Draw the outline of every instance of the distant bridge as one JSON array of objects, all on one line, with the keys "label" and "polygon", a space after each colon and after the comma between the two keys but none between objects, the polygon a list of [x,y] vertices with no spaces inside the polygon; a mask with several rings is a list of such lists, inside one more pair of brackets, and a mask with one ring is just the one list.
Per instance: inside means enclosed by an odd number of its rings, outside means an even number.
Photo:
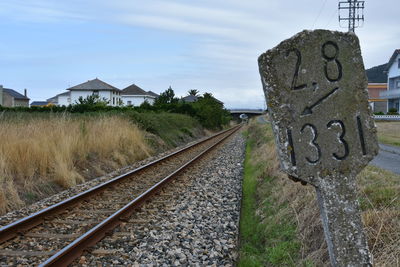
[{"label": "distant bridge", "polygon": [[265,113],[265,110],[261,109],[251,109],[244,108],[240,109],[229,109],[229,111],[234,119],[236,120],[240,120],[239,117],[241,114],[245,114],[249,117],[251,117],[261,115]]},{"label": "distant bridge", "polygon": [[228,109],[229,111],[232,115],[237,114],[241,115],[239,114],[256,115],[260,115],[265,113],[265,110],[261,109],[251,109],[243,108],[241,109]]}]

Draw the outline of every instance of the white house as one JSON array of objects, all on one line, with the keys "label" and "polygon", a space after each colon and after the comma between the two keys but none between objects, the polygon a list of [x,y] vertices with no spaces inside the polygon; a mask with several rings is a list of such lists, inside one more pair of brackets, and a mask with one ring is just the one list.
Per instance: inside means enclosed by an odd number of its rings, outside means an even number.
[{"label": "white house", "polygon": [[71,104],[71,101],[70,92],[64,92],[66,93],[62,93],[58,95],[58,105],[61,106],[67,106]]},{"label": "white house", "polygon": [[[100,99],[104,99],[108,101],[108,105],[113,106],[117,106],[121,105],[121,90],[100,80],[97,77],[96,79],[87,81],[87,82],[77,85],[67,89],[69,93],[70,104],[74,104],[78,103],[79,97],[85,98],[91,95],[99,95]],[[61,101],[63,101],[66,97],[68,103],[68,95],[61,95]],[[59,101],[58,105],[60,105],[60,97],[58,97],[58,101]]]},{"label": "white house", "polygon": [[400,49],[396,49],[390,59],[387,65],[386,69],[387,75],[388,73],[387,91],[380,92],[380,97],[388,99],[387,111],[391,108],[395,108],[399,113],[400,107]]},{"label": "white house", "polygon": [[151,91],[147,91],[147,92],[134,84],[131,85],[122,90],[121,97],[123,104],[128,106],[132,105],[133,106],[139,106],[146,101],[150,104],[154,104],[155,99],[159,96],[157,94]]},{"label": "white house", "polygon": [[47,102],[55,105],[62,106],[67,106],[71,104],[70,92],[69,91],[57,95],[51,98],[47,99]]}]

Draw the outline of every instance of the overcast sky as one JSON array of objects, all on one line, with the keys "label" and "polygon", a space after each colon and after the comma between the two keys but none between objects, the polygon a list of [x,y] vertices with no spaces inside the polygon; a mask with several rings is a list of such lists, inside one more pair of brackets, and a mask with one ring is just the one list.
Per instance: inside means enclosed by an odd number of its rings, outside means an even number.
[{"label": "overcast sky", "polygon": [[[160,93],[171,85],[177,96],[184,96],[189,89],[198,89],[201,93],[210,92],[229,108],[251,107],[264,108],[264,98],[258,71],[257,59],[260,54],[275,46],[281,41],[305,29],[326,29],[348,31],[338,24],[337,0],[248,0],[191,0],[146,1],[126,0],[0,0],[0,85],[22,92],[26,87],[31,100],[44,100],[64,91],[70,87],[96,77],[121,89],[133,83],[144,89]],[[387,62],[395,49],[400,48],[400,0],[365,0],[365,24],[355,31],[360,39],[364,62],[367,68]]]}]

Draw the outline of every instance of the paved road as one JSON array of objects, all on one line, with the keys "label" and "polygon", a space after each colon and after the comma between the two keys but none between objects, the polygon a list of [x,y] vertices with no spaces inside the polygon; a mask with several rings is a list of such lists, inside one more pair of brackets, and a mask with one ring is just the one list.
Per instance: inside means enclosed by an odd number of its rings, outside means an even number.
[{"label": "paved road", "polygon": [[259,116],[257,118],[259,123],[264,124],[269,123],[269,122],[264,115]]},{"label": "paved road", "polygon": [[400,147],[391,146],[387,145],[380,144],[380,149],[379,154],[369,163],[372,165],[391,171],[395,173],[400,174]]}]

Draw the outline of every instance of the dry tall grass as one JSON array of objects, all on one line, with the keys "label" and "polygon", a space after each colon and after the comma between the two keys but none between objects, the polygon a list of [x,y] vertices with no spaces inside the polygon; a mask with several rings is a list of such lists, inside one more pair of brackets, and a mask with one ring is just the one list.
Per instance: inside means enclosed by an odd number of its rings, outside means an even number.
[{"label": "dry tall grass", "polygon": [[394,122],[376,122],[377,127],[378,131],[378,138],[380,142],[391,145],[395,145],[400,146],[400,122],[396,121],[392,121]]},{"label": "dry tall grass", "polygon": [[29,196],[41,194],[50,186],[58,185],[64,188],[80,183],[89,177],[99,173],[106,168],[121,166],[147,157],[150,152],[144,137],[144,132],[140,130],[128,120],[117,116],[113,117],[70,118],[66,116],[43,119],[34,119],[18,121],[0,121],[0,213],[19,207],[29,200]]},{"label": "dry tall grass", "polygon": [[[296,266],[301,266],[310,259],[317,266],[330,266],[329,257],[324,239],[323,231],[316,199],[315,189],[311,186],[303,186],[288,179],[286,175],[279,170],[279,164],[270,126],[260,125],[256,121],[252,121],[249,126],[249,133],[258,140],[252,155],[254,163],[265,167],[265,176],[277,177],[278,187],[272,191],[280,203],[288,203],[287,209],[282,209],[278,214],[275,222],[263,222],[267,223],[278,223],[289,218],[296,218],[298,236],[301,243],[301,262]],[[369,165],[357,177],[358,181],[364,227],[366,232],[370,249],[374,256],[374,266],[400,266],[400,176]],[[263,212],[263,198],[269,189],[264,191],[263,181],[261,176],[258,189],[259,207],[257,214],[264,219]]]}]

